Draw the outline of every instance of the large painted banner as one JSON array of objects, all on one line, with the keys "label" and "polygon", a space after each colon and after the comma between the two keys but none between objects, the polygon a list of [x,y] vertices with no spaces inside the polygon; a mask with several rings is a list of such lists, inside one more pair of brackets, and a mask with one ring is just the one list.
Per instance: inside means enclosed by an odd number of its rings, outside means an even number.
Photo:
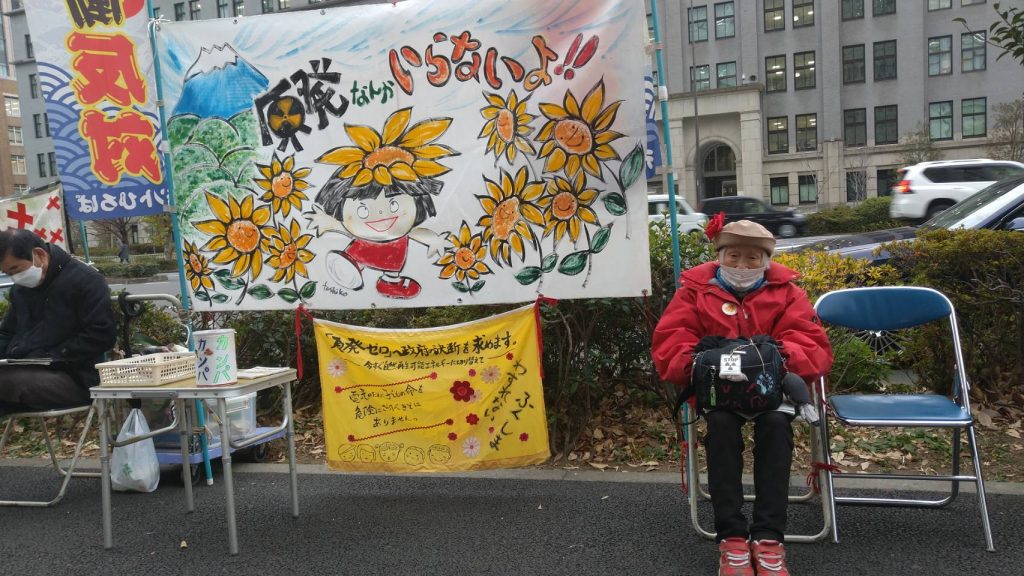
[{"label": "large painted banner", "polygon": [[548,0],[411,0],[400,2],[232,19],[159,24],[157,38],[187,273],[199,309],[227,310],[288,308],[299,305],[337,309],[530,301],[541,295],[557,298],[637,296],[650,287],[646,217],[644,81],[645,9],[637,0],[599,0],[553,3]]},{"label": "large painted banner", "polygon": [[47,107],[48,122],[42,127],[53,139],[69,216],[81,220],[121,218],[159,213],[170,200],[158,149],[162,140],[156,106],[157,96],[144,0],[123,0],[99,2],[84,0],[33,0],[24,3],[32,38],[40,88]]},{"label": "large painted banner", "polygon": [[9,199],[0,200],[0,229],[27,229],[32,231],[45,241],[67,249],[64,217],[62,206],[61,192],[59,188],[55,190]]},{"label": "large painted banner", "polygon": [[315,320],[315,328],[320,368],[328,465],[335,469],[355,471],[453,471],[522,466],[543,462],[550,456],[541,376],[539,326],[534,305],[496,316],[456,326],[423,330],[392,330],[363,328]]}]

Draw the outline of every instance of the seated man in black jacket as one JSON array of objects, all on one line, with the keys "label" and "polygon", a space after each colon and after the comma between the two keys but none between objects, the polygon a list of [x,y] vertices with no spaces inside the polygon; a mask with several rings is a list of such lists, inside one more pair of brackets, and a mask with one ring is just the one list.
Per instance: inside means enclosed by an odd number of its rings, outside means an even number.
[{"label": "seated man in black jacket", "polygon": [[10,304],[6,315],[0,323],[0,359],[49,358],[50,365],[17,364],[0,362],[0,415],[21,411],[68,407],[87,404],[89,400],[88,388],[99,383],[99,377],[94,365],[103,361],[103,354],[113,347],[116,337],[116,325],[110,301],[110,290],[104,278],[94,269],[74,259],[59,247],[46,243],[30,230],[5,230],[0,233],[0,270],[15,281],[9,295]]}]

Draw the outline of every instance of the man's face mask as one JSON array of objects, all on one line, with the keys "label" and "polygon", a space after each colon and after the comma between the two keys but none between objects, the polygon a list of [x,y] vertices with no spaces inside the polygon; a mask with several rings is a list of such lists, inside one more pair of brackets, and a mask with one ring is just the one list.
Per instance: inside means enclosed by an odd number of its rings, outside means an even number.
[{"label": "man's face mask", "polygon": [[11,277],[14,284],[28,288],[35,288],[42,282],[43,274],[43,270],[41,266],[35,265],[35,257],[33,254],[33,265],[23,271],[13,274]]}]

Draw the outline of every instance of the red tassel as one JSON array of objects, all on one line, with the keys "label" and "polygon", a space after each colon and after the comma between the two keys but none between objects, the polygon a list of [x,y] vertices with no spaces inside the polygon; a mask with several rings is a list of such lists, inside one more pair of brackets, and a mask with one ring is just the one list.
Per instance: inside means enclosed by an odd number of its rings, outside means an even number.
[{"label": "red tassel", "polygon": [[811,470],[808,474],[806,480],[806,485],[812,488],[815,494],[820,494],[820,485],[819,472],[824,471],[828,471],[834,474],[842,473],[842,470],[836,464],[828,464],[818,461],[812,462]]}]

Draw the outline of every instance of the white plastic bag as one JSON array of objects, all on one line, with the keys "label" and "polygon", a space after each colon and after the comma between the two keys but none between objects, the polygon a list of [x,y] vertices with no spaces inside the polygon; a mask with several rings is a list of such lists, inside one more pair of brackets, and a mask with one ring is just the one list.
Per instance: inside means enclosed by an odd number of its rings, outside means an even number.
[{"label": "white plastic bag", "polygon": [[[149,438],[142,441],[114,448],[111,463],[111,480],[112,488],[117,491],[127,491],[150,492],[156,490],[159,482],[160,471],[153,439]],[[141,410],[136,408],[131,410],[117,437],[118,442],[149,433],[149,428]]]}]

